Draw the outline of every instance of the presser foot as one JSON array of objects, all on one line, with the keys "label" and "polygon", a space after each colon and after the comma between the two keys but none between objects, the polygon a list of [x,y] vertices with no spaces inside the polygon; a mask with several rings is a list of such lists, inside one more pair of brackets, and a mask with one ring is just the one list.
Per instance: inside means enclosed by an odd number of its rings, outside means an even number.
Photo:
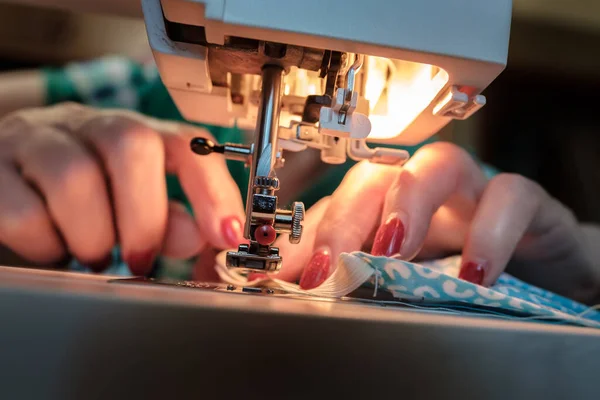
[{"label": "presser foot", "polygon": [[279,271],[282,263],[282,258],[279,254],[279,249],[275,247],[261,245],[252,240],[250,245],[246,244],[240,244],[237,252],[233,251],[227,252],[226,259],[226,267],[238,269],[248,272],[257,272],[270,273]]}]

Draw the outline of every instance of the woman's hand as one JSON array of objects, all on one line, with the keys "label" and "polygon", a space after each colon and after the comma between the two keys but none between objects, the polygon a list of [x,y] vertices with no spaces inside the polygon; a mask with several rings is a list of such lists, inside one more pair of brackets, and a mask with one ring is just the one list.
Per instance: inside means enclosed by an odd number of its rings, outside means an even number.
[{"label": "woman's hand", "polygon": [[349,172],[340,186],[330,198],[323,200],[308,211],[302,241],[299,245],[291,245],[282,237],[277,244],[285,261],[279,278],[293,280],[301,276],[300,285],[306,289],[316,287],[330,275],[339,254],[369,248],[374,255],[397,256],[405,260],[437,257],[462,252],[461,278],[485,286],[491,285],[505,269],[512,258],[516,263],[512,274],[524,277],[533,283],[583,301],[589,300],[598,293],[599,276],[592,266],[592,257],[586,235],[570,211],[550,196],[537,184],[519,175],[501,174],[488,181],[479,166],[465,151],[452,144],[437,143],[421,148],[402,168],[361,162]]},{"label": "woman's hand", "polygon": [[[107,266],[113,245],[120,244],[124,259],[134,274],[146,274],[158,253],[177,258],[189,258],[199,253],[206,245],[222,249],[236,247],[241,240],[244,211],[239,190],[228,171],[223,157],[216,155],[197,157],[189,148],[190,139],[195,136],[210,137],[207,132],[186,126],[149,119],[134,113],[118,111],[101,111],[72,104],[64,104],[59,106],[21,111],[0,120],[0,243],[25,258],[37,264],[52,264],[71,256],[96,270],[101,270]],[[195,211],[195,219],[189,215],[183,205],[168,200],[165,176],[168,172],[178,177]]]}]

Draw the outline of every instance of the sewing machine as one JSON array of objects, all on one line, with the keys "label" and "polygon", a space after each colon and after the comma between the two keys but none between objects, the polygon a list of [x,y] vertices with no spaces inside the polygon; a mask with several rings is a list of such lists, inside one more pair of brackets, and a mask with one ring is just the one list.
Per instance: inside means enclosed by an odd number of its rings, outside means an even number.
[{"label": "sewing machine", "polygon": [[409,157],[406,151],[380,147],[369,147],[369,143],[416,145],[436,133],[452,119],[467,119],[487,102],[481,93],[505,67],[507,57],[511,6],[511,0],[488,2],[470,0],[459,3],[436,1],[303,1],[302,5],[274,0],[252,1],[192,0],[143,0],[142,4],[150,44],[162,79],[182,115],[188,120],[214,125],[255,129],[254,141],[251,146],[229,143],[219,145],[199,137],[192,142],[192,149],[199,154],[222,153],[226,158],[244,162],[250,166],[244,236],[251,241],[227,255],[227,265],[234,268],[275,272],[281,267],[282,260],[277,248],[271,246],[278,234],[287,233],[291,243],[301,241],[304,206],[295,202],[290,210],[278,209],[276,168],[283,168],[285,152],[298,152],[310,148],[320,150],[323,163],[342,164],[348,159],[400,165]]},{"label": "sewing machine", "polygon": [[[62,272],[0,267],[0,386],[3,398],[175,398],[205,395],[210,398],[254,397],[269,398],[351,397],[378,398],[388,395],[431,398],[596,398],[594,383],[599,367],[600,335],[596,330],[411,310],[359,297],[332,300],[299,297],[273,290],[184,282],[163,282]],[[401,165],[408,153],[381,144],[418,144],[452,120],[467,118],[486,103],[480,92],[496,78],[506,63],[512,1],[376,0],[305,0],[299,3],[274,0],[142,0],[149,40],[162,79],[182,114],[191,121],[256,130],[253,144],[214,143],[204,138],[193,139],[191,149],[200,155],[215,152],[250,165],[245,235],[251,242],[228,254],[227,266],[248,270],[278,271],[283,261],[273,244],[275,234],[288,234],[291,242],[301,241],[304,206],[296,202],[290,210],[278,208],[276,169],[283,167],[285,152],[317,149],[324,163],[343,163],[347,158]]]}]

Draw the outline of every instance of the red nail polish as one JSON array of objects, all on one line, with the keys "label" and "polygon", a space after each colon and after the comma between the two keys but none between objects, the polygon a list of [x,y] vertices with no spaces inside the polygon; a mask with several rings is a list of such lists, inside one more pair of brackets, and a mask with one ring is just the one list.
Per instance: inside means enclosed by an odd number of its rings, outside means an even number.
[{"label": "red nail polish", "polygon": [[84,265],[87,265],[93,272],[98,273],[102,272],[108,268],[111,264],[113,260],[111,253],[101,260],[87,263]]},{"label": "red nail polish", "polygon": [[310,261],[304,270],[299,284],[302,289],[307,290],[315,288],[322,284],[329,276],[331,266],[330,253],[326,250],[321,250],[314,253]]},{"label": "red nail polish", "polygon": [[229,246],[233,248],[237,248],[243,238],[242,225],[240,219],[236,216],[231,216],[222,220],[221,225],[221,229],[222,233],[226,240]]},{"label": "red nail polish", "polygon": [[389,257],[399,253],[404,239],[405,232],[405,228],[401,220],[396,215],[391,215],[384,224],[380,226],[376,234],[371,253],[376,256],[385,256]]},{"label": "red nail polish", "polygon": [[137,275],[145,275],[151,271],[154,260],[156,256],[156,251],[145,251],[147,252],[133,253],[128,256],[124,258],[132,274]]},{"label": "red nail polish", "polygon": [[250,273],[248,276],[248,281],[252,281],[259,280],[267,279],[269,277],[265,274],[259,273]]},{"label": "red nail polish", "polygon": [[476,284],[481,285],[484,279],[485,273],[485,264],[483,263],[467,262],[462,265],[459,275],[459,278],[472,283]]}]

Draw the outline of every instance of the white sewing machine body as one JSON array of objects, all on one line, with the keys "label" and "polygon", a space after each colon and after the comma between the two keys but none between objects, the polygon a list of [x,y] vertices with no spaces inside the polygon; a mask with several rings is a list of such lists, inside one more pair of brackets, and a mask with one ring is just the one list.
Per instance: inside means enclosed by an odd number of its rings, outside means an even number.
[{"label": "white sewing machine body", "polygon": [[[368,141],[415,145],[436,133],[453,118],[465,118],[485,103],[485,98],[476,96],[491,83],[505,67],[507,59],[512,0],[481,1],[407,0],[396,1],[382,0],[307,0],[300,2],[273,0],[142,0],[149,39],[162,79],[184,117],[192,121],[253,129],[256,123],[257,103],[251,100],[256,98],[260,68],[252,70],[244,57],[230,58],[224,74],[223,49],[244,48],[257,63],[257,54],[265,53],[263,42],[287,45],[289,61],[282,62],[288,73],[284,79],[285,90],[280,125],[289,128],[290,121],[300,119],[295,110],[302,106],[308,95],[320,94],[325,82],[317,77],[324,51],[360,54],[367,57],[360,82],[358,108],[370,119],[372,126]],[[463,114],[451,114],[458,106],[470,109]],[[246,64],[242,69],[235,62]],[[306,69],[300,72],[293,65]],[[294,52],[303,53],[295,58]]]},{"label": "white sewing machine body", "polygon": [[265,237],[274,238],[276,234],[288,233],[292,243],[298,243],[302,237],[303,203],[294,203],[291,211],[278,209],[276,169],[284,167],[284,151],[301,151],[311,148],[320,150],[323,163],[340,164],[348,159],[400,165],[409,158],[406,150],[368,146],[367,142],[414,146],[435,134],[452,119],[466,119],[486,103],[482,92],[506,66],[511,16],[511,0],[492,1],[462,0],[458,3],[439,0],[364,1],[314,0],[291,2],[272,0],[143,0],[142,5],[150,44],[162,79],[177,107],[186,119],[207,124],[254,129],[254,143],[250,146],[232,144],[218,145],[199,137],[191,148],[200,155],[218,152],[230,159],[246,162],[250,167],[244,236],[251,241],[226,257],[228,267],[276,272],[283,262],[278,250],[255,233],[275,231]]}]

